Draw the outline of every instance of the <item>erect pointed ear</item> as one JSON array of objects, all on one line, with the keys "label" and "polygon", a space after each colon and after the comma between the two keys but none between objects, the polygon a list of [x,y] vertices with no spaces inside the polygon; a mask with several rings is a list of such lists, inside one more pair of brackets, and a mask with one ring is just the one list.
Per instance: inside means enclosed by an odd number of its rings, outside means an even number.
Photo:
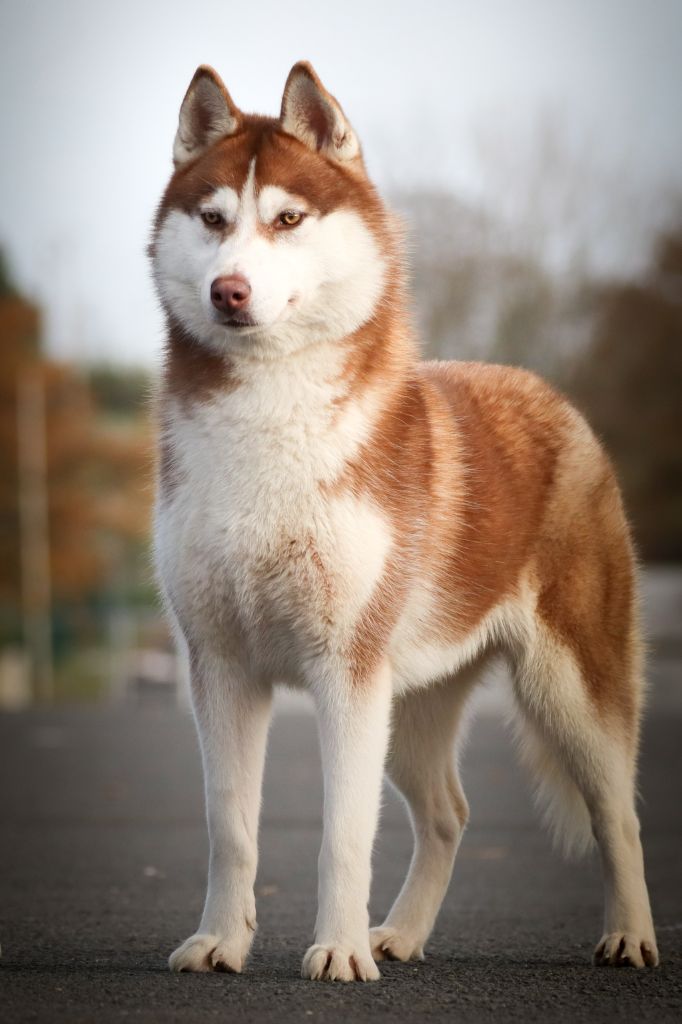
[{"label": "erect pointed ear", "polygon": [[179,122],[173,148],[173,160],[177,168],[197,156],[219,138],[234,134],[241,126],[242,114],[234,103],[218,74],[210,66],[202,65],[197,69],[188,89],[180,109]]},{"label": "erect pointed ear", "polygon": [[309,63],[303,61],[297,63],[290,71],[284,90],[280,120],[282,130],[296,138],[310,148],[340,162],[350,161],[360,155],[360,147],[356,136],[337,101],[325,88]]}]

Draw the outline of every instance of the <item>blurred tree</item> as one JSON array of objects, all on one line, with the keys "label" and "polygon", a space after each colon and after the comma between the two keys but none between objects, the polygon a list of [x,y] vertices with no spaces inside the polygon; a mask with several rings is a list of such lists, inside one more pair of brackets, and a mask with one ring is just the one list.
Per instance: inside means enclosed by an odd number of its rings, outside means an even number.
[{"label": "blurred tree", "polygon": [[604,285],[597,296],[597,318],[592,342],[577,365],[569,383],[569,393],[586,414],[618,466],[627,504],[642,554],[649,559],[682,559],[682,224],[678,230],[665,233],[658,242],[653,267],[640,281]]},{"label": "blurred tree", "polygon": [[11,279],[4,255],[0,250],[0,537],[0,613],[2,617],[2,639],[19,640],[21,626],[21,547],[19,541],[19,490],[17,410],[17,383],[23,369],[37,362],[39,355],[40,318],[38,309],[20,296]]},{"label": "blurred tree", "polygon": [[422,191],[395,195],[393,202],[406,221],[409,232],[410,267],[414,286],[415,310],[427,357],[475,359],[526,366],[557,382],[564,380],[567,365],[575,358],[576,350],[586,343],[592,326],[592,295],[589,283],[576,263],[569,273],[552,273],[543,262],[538,246],[519,244],[519,232],[507,229],[482,209],[463,203],[448,193]]},{"label": "blurred tree", "polygon": [[146,387],[139,372],[96,371],[93,384],[84,370],[43,358],[40,351],[40,318],[38,310],[20,295],[10,280],[4,261],[0,260],[0,533],[0,641],[16,641],[20,638],[21,586],[17,396],[20,383],[29,367],[36,376],[45,398],[49,551],[52,598],[55,611],[61,615],[66,606],[110,601],[123,590],[136,590],[147,578],[145,544],[149,529],[152,466],[150,428],[141,396]]},{"label": "blurred tree", "polygon": [[144,540],[149,528],[150,439],[139,409],[124,429],[112,428],[97,404],[87,375],[69,366],[45,363],[45,380],[47,396],[49,510],[54,600],[76,601],[99,594],[112,585],[114,575],[119,575],[130,545]]}]

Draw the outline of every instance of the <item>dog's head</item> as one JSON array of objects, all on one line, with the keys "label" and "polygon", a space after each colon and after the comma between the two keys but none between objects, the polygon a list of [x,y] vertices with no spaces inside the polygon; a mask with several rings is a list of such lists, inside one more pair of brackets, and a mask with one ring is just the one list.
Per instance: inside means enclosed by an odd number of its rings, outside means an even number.
[{"label": "dog's head", "polygon": [[344,339],[372,317],[384,289],[389,270],[392,230],[390,220],[366,174],[358,140],[336,99],[328,93],[309,64],[296,63],[287,80],[279,119],[244,114],[238,109],[218,75],[209,67],[198,68],[182,104],[173,152],[175,170],[160,204],[150,249],[156,285],[166,313],[196,340],[222,352],[240,352],[265,357],[288,353],[316,341]]}]

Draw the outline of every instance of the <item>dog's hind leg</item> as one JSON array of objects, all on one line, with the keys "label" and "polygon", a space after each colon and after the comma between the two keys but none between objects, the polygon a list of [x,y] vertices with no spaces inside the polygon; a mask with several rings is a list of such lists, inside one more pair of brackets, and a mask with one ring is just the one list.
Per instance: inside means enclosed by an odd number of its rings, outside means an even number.
[{"label": "dog's hind leg", "polygon": [[395,702],[391,742],[386,773],[407,803],[414,834],[414,851],[406,880],[384,923],[369,932],[374,958],[406,960],[423,957],[424,945],[430,934],[450,880],[456,852],[468,818],[468,806],[459,781],[455,750],[455,738],[465,702],[477,675],[472,671],[467,671],[456,679],[402,696]]},{"label": "dog's hind leg", "polygon": [[596,964],[654,966],[659,962],[646,884],[635,804],[635,772],[640,694],[640,661],[628,614],[621,631],[604,630],[592,660],[589,655],[589,629],[575,633],[585,641],[584,647],[572,646],[568,629],[562,634],[547,626],[537,614],[515,669],[515,694],[522,714],[521,741],[536,772],[541,797],[545,797],[548,818],[565,847],[586,848],[594,837],[600,851],[605,885],[605,932],[595,951]]}]

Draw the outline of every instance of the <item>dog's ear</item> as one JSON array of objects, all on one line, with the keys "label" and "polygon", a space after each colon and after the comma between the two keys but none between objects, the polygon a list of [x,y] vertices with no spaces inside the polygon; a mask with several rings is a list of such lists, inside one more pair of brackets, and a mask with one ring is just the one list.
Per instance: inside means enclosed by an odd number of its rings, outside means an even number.
[{"label": "dog's ear", "polygon": [[360,147],[356,136],[337,101],[325,88],[309,63],[301,60],[291,69],[284,90],[280,119],[281,128],[286,133],[292,135],[311,149],[318,151],[340,163],[350,161],[360,156]]},{"label": "dog's ear", "polygon": [[220,77],[210,66],[202,65],[196,71],[181,105],[178,128],[173,147],[173,158],[176,168],[195,158],[219,138],[234,134],[241,127],[242,115],[232,100]]}]

